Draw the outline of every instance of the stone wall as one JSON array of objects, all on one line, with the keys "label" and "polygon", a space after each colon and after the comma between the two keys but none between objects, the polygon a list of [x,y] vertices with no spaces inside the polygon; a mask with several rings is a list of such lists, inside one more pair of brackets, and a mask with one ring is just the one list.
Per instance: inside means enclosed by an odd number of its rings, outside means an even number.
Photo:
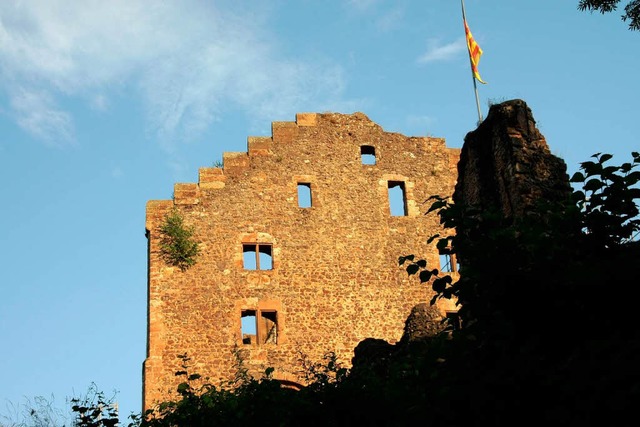
[{"label": "stone wall", "polygon": [[[233,378],[237,368],[234,348],[253,375],[259,375],[268,367],[275,368],[274,377],[293,383],[301,383],[299,358],[301,353],[318,362],[327,351],[334,351],[348,367],[357,343],[370,337],[394,343],[402,337],[404,322],[414,305],[431,299],[430,289],[396,265],[398,256],[411,253],[427,259],[431,266],[439,263],[435,244],[426,244],[426,238],[440,230],[437,214],[423,215],[429,205],[422,203],[431,195],[452,195],[460,150],[447,148],[442,138],[410,137],[386,132],[360,112],[352,115],[299,113],[295,122],[273,122],[271,137],[248,137],[248,152],[223,154],[223,168],[200,168],[199,183],[175,184],[173,200],[148,201],[146,224],[149,245],[148,286],[148,348],[144,368],[144,407],[169,397],[178,380],[174,374],[180,367],[179,354],[188,353],[194,370],[215,383]],[[197,264],[185,271],[166,265],[159,257],[158,228],[168,211],[177,207],[188,225],[193,225],[201,251]],[[271,269],[247,270],[242,252],[256,244],[271,254]],[[391,216],[388,195],[389,182],[404,187],[406,216]],[[258,333],[263,338],[242,336],[241,315],[253,313],[259,318]],[[298,207],[298,183],[311,188],[312,207]],[[375,165],[361,163],[362,146],[366,154],[375,151]],[[275,321],[277,333],[267,340],[265,327]],[[441,306],[440,311],[455,309]]]},{"label": "stone wall", "polygon": [[508,217],[521,215],[540,200],[560,202],[566,201],[571,192],[565,165],[563,160],[551,154],[545,139],[536,127],[532,112],[523,100],[511,100],[491,107],[487,117],[476,130],[467,134],[461,154],[459,166],[459,176],[454,197],[455,204],[477,208],[482,211],[489,209],[496,209]]}]

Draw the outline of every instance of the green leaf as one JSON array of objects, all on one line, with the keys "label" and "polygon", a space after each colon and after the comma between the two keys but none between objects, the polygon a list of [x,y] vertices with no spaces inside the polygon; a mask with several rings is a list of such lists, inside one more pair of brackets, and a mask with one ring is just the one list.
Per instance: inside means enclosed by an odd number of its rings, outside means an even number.
[{"label": "green leaf", "polygon": [[201,375],[199,374],[191,374],[190,376],[189,374],[188,380],[191,381],[196,380],[201,378]]},{"label": "green leaf", "polygon": [[605,154],[601,154],[603,155],[599,158],[599,162],[602,163],[603,163],[609,160],[613,157],[613,155],[606,153]]},{"label": "green leaf", "polygon": [[631,186],[636,184],[640,179],[640,171],[634,171],[624,176],[624,180],[627,186]]},{"label": "green leaf", "polygon": [[595,191],[603,187],[604,184],[598,179],[594,178],[588,181],[587,181],[583,187],[584,191]]},{"label": "green leaf", "polygon": [[575,191],[572,196],[572,197],[575,202],[584,201],[586,196],[585,197],[585,193],[582,191]]},{"label": "green leaf", "polygon": [[440,234],[434,234],[436,235],[432,235],[427,241],[427,244],[429,244],[433,242],[433,240],[434,240],[440,236]]},{"label": "green leaf", "polygon": [[584,174],[583,174],[580,172],[576,172],[572,177],[570,180],[570,182],[584,182],[585,178]]},{"label": "green leaf", "polygon": [[421,268],[426,268],[427,264],[427,261],[423,259],[419,260],[415,263]]},{"label": "green leaf", "polygon": [[581,163],[581,167],[585,172],[587,177],[599,174],[602,169],[602,165],[598,163],[587,161],[588,162],[583,162]]}]

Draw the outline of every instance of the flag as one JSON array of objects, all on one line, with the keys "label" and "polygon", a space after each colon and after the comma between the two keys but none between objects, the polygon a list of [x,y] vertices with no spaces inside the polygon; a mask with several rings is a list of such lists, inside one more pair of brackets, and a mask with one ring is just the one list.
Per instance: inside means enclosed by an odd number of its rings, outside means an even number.
[{"label": "flag", "polygon": [[463,19],[465,30],[466,40],[471,63],[471,66],[474,77],[481,83],[486,84],[481,78],[478,71],[478,66],[481,56],[483,52],[479,45],[475,41],[467,24],[466,19]]}]

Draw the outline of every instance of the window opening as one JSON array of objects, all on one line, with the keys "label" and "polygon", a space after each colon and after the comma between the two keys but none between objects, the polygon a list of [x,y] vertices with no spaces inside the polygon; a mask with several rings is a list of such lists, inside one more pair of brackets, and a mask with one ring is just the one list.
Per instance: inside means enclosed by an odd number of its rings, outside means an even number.
[{"label": "window opening", "polygon": [[276,344],[278,332],[277,327],[277,311],[260,311],[260,326],[258,329],[260,333],[260,344]]},{"label": "window opening", "polygon": [[242,344],[255,346],[265,344],[277,344],[278,340],[278,320],[277,311],[273,310],[241,310],[241,328]]},{"label": "window opening", "polygon": [[243,244],[243,267],[247,270],[270,270],[273,268],[272,261],[272,244],[252,243],[247,244]]},{"label": "window opening", "polygon": [[365,146],[361,146],[361,161],[363,165],[375,165],[376,163],[375,149],[373,146],[363,145]]},{"label": "window opening", "polygon": [[242,343],[248,345],[253,345],[257,344],[257,331],[256,310],[242,310],[241,313],[241,325]]},{"label": "window opening", "polygon": [[302,208],[308,208],[312,206],[312,202],[311,183],[298,183],[297,187],[298,191],[298,206]]},{"label": "window opening", "polygon": [[388,193],[390,209],[391,216],[407,216],[407,207],[406,200],[405,183],[401,181],[388,181]]},{"label": "window opening", "polygon": [[458,272],[459,266],[455,254],[448,252],[443,252],[439,253],[440,263],[440,271],[444,273],[454,273]]}]

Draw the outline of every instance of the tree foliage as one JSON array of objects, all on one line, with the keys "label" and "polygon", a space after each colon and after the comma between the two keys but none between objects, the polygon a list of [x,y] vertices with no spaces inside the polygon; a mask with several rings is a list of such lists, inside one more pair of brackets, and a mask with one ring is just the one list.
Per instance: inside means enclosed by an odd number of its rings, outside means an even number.
[{"label": "tree foliage", "polygon": [[[591,11],[597,11],[603,14],[615,11],[620,3],[620,0],[581,0],[577,8],[582,11],[588,10]],[[624,22],[629,21],[629,29],[634,30],[640,30],[640,0],[631,0],[624,6],[624,13],[621,18]]]},{"label": "tree foliage", "polygon": [[568,316],[577,308],[573,304],[579,287],[587,291],[586,296],[615,274],[607,264],[619,265],[640,228],[640,221],[637,201],[640,197],[640,172],[636,169],[640,163],[640,153],[632,152],[632,161],[617,166],[608,164],[612,155],[598,153],[591,157],[596,160],[583,162],[570,181],[582,184],[582,189],[575,190],[571,199],[554,205],[542,200],[521,218],[506,218],[498,211],[480,211],[470,207],[462,208],[439,196],[432,196],[433,202],[428,212],[437,211],[443,227],[456,229],[456,234],[448,237],[432,236],[428,242],[438,239],[437,248],[451,247],[458,255],[462,263],[461,279],[454,283],[450,275],[443,275],[412,255],[400,257],[399,262],[410,275],[418,274],[421,283],[430,283],[435,294],[432,304],[439,298],[456,299],[463,320],[467,325],[482,331],[520,333],[540,305],[552,307]]},{"label": "tree foliage", "polygon": [[170,212],[166,217],[164,223],[159,227],[160,239],[160,246],[161,256],[167,264],[178,267],[183,271],[194,265],[199,254],[198,242],[193,239],[194,227],[187,227],[184,223],[184,219],[178,210],[174,208]]},{"label": "tree foliage", "polygon": [[88,392],[84,396],[71,399],[71,408],[74,414],[73,427],[115,427],[119,425],[119,417],[117,404],[115,402],[115,395],[109,398],[93,384],[89,388]]}]

